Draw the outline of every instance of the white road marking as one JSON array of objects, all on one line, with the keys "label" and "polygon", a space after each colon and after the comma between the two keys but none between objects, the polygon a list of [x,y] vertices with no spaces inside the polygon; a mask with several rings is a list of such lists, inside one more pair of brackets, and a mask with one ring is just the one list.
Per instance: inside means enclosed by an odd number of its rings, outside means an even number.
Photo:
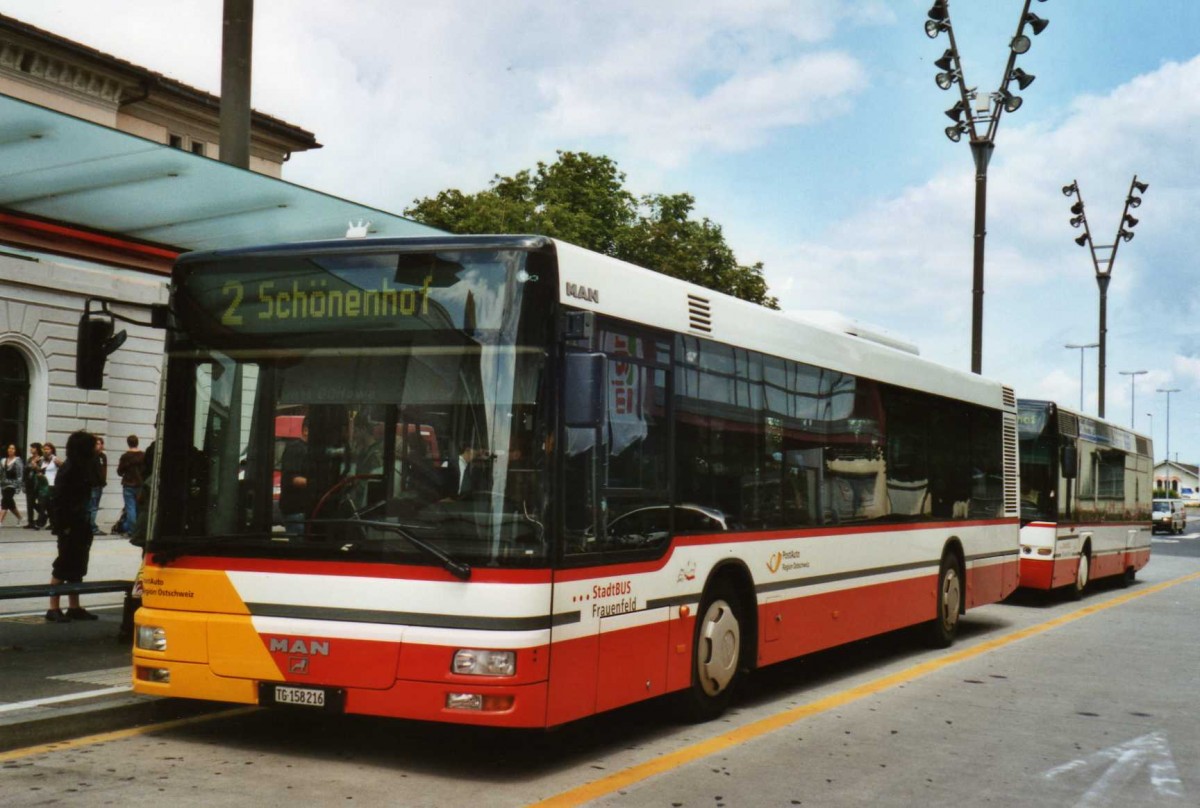
[{"label": "white road marking", "polygon": [[1087,757],[1054,768],[1042,774],[1047,780],[1069,775],[1079,775],[1082,782],[1092,784],[1075,804],[1076,808],[1100,808],[1104,806],[1126,806],[1131,795],[1121,793],[1124,788],[1134,783],[1143,771],[1156,797],[1183,804],[1183,786],[1164,732],[1155,732],[1097,752]]},{"label": "white road marking", "polygon": [[0,713],[30,709],[53,704],[117,694],[131,691],[132,685],[120,686],[85,692],[45,698],[7,704],[0,704]]},{"label": "white road marking", "polygon": [[128,664],[121,667],[50,676],[46,678],[53,680],[107,686],[111,687],[121,685],[128,684],[131,676],[131,668]]}]

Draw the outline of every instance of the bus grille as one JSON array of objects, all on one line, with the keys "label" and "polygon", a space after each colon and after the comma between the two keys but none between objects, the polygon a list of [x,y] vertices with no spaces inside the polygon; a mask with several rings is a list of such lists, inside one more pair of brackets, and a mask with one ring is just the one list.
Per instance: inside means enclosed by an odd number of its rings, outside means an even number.
[{"label": "bus grille", "polygon": [[1016,416],[1005,412],[1003,416],[1003,460],[1004,482],[1004,516],[1009,517],[1019,517],[1020,513],[1019,484],[1019,469],[1017,423]]}]

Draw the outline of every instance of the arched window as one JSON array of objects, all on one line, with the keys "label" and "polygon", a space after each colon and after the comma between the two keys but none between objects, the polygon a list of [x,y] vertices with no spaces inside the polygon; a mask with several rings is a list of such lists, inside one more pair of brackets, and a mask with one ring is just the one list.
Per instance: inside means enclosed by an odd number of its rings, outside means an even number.
[{"label": "arched window", "polygon": [[26,440],[29,394],[29,369],[25,358],[18,349],[10,345],[0,346],[0,454],[10,442],[17,447],[18,455],[23,456]]}]

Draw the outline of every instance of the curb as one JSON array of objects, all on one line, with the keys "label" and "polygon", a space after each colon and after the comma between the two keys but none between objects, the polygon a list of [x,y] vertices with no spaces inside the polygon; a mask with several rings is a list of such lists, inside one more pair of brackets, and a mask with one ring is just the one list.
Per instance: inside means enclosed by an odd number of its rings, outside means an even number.
[{"label": "curb", "polygon": [[130,694],[126,695],[102,697],[93,702],[74,705],[70,707],[39,707],[0,718],[0,752],[76,739],[83,736],[120,730],[227,709],[229,705],[221,703]]}]

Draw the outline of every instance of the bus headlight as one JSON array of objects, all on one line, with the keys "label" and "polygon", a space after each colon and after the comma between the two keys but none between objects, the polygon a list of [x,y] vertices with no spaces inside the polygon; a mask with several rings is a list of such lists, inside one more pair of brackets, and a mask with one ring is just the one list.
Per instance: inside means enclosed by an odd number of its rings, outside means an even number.
[{"label": "bus headlight", "polygon": [[164,651],[167,649],[167,642],[165,629],[161,627],[144,625],[137,626],[136,647],[143,650]]},{"label": "bus headlight", "polygon": [[453,673],[463,675],[500,676],[512,676],[515,672],[515,651],[502,651],[471,649],[461,649],[456,651],[453,660],[452,669]]}]

